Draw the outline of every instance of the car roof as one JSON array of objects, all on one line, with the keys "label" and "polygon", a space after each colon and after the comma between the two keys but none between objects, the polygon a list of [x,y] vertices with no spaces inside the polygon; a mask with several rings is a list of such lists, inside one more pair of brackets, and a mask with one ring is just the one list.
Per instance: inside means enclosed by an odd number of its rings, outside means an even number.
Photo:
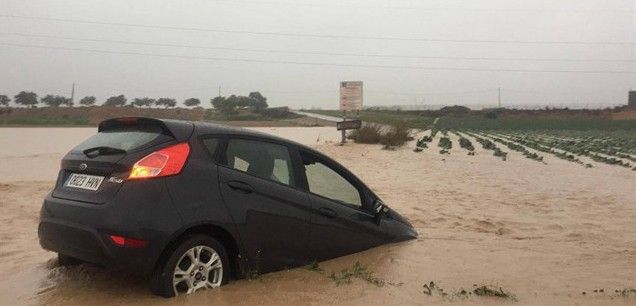
[{"label": "car roof", "polygon": [[208,134],[225,135],[235,135],[252,137],[296,146],[314,153],[318,153],[322,156],[318,151],[307,146],[291,140],[270,134],[252,130],[241,127],[236,127],[215,123],[199,121],[173,120],[174,119],[157,119],[164,122],[169,128],[179,126],[194,125],[194,133],[196,136],[200,136]]}]

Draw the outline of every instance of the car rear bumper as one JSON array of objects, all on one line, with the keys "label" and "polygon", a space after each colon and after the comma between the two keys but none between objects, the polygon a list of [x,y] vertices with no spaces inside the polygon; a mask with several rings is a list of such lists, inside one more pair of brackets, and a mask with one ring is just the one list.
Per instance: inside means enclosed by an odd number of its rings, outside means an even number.
[{"label": "car rear bumper", "polygon": [[[145,210],[143,203],[137,202],[133,204],[124,201],[117,204],[111,204],[98,205],[69,200],[54,198],[49,195],[45,199],[41,210],[38,231],[40,245],[45,249],[73,257],[111,269],[124,270],[137,274],[146,274],[152,271],[163,250],[169,241],[170,224],[164,229],[145,224],[146,220],[133,212],[129,209]],[[112,241],[109,235],[114,235],[147,241],[145,247],[135,247],[121,246]],[[156,213],[164,206],[155,202],[151,202]],[[166,210],[166,214],[173,213]],[[180,222],[175,222],[177,227]],[[123,208],[127,206],[132,208]]]},{"label": "car rear bumper", "polygon": [[59,253],[112,269],[120,269],[129,271],[133,273],[146,274],[152,271],[155,260],[159,255],[150,245],[144,248],[132,248],[115,245],[109,238],[107,234],[75,224],[71,224],[54,220],[44,220],[40,222],[38,229],[38,234],[41,246],[45,249]]}]

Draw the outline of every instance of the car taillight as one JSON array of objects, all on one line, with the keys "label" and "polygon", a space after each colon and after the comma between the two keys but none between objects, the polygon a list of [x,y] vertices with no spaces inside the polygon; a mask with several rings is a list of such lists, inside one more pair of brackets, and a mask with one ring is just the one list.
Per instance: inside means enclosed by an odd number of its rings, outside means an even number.
[{"label": "car taillight", "polygon": [[110,238],[113,243],[117,245],[122,247],[141,248],[145,247],[148,243],[148,241],[126,237],[114,235],[109,235]]},{"label": "car taillight", "polygon": [[138,179],[160,177],[174,175],[180,173],[190,153],[190,147],[188,143],[181,143],[153,152],[135,163],[132,168],[129,179]]}]

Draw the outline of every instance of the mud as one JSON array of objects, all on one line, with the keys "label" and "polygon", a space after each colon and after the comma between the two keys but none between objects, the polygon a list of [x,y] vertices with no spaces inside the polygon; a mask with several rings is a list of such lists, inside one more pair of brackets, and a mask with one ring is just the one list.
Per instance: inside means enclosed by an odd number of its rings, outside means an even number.
[{"label": "mud", "polygon": [[[510,151],[506,162],[476,147],[477,156],[467,156],[464,149],[453,147],[450,155],[440,155],[434,145],[420,153],[412,152],[413,144],[393,151],[382,150],[381,146],[349,144],[342,146],[335,145],[340,135],[332,128],[270,128],[266,131],[314,146],[349,167],[375,190],[388,205],[399,211],[412,222],[421,235],[417,240],[373,249],[319,264],[323,272],[300,268],[263,275],[256,279],[235,281],[224,287],[170,300],[151,296],[143,279],[86,265],[68,268],[56,267],[55,254],[41,249],[37,240],[37,221],[41,200],[51,188],[62,156],[68,149],[92,133],[95,129],[77,128],[0,128],[0,300],[3,305],[28,304],[44,305],[101,304],[164,305],[199,303],[222,305],[422,305],[453,304],[580,305],[635,304],[636,298],[620,296],[615,290],[636,287],[636,208],[635,173],[619,167],[597,164],[591,170],[547,155],[544,164],[524,158],[520,153]],[[357,260],[385,284],[381,287],[361,279],[353,279],[351,284],[337,285],[328,275],[354,265]],[[488,284],[503,288],[514,295],[516,301],[494,297],[464,296],[452,294],[477,285]],[[449,295],[423,294],[423,286],[432,280]]]}]

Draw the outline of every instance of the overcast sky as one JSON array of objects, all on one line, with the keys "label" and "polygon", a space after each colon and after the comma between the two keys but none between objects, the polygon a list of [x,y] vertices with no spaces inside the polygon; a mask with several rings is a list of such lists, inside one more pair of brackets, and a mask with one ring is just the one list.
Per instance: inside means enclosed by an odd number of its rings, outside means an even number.
[{"label": "overcast sky", "polygon": [[[221,94],[247,95],[251,91],[261,91],[273,106],[338,108],[338,83],[343,80],[364,80],[364,106],[406,104],[454,104],[473,105],[497,103],[497,88],[501,86],[503,105],[587,104],[591,106],[625,104],[629,89],[636,89],[636,0],[534,0],[420,0],[416,1],[394,0],[248,0],[146,1],[124,0],[94,1],[0,0],[0,94],[14,95],[21,90],[31,90],[42,96],[46,94],[70,95],[71,83],[77,83],[76,96],[95,95],[100,103],[111,95],[124,94],[129,98],[144,97],[200,98],[206,107],[221,85]],[[545,62],[526,59],[551,59]]]}]

